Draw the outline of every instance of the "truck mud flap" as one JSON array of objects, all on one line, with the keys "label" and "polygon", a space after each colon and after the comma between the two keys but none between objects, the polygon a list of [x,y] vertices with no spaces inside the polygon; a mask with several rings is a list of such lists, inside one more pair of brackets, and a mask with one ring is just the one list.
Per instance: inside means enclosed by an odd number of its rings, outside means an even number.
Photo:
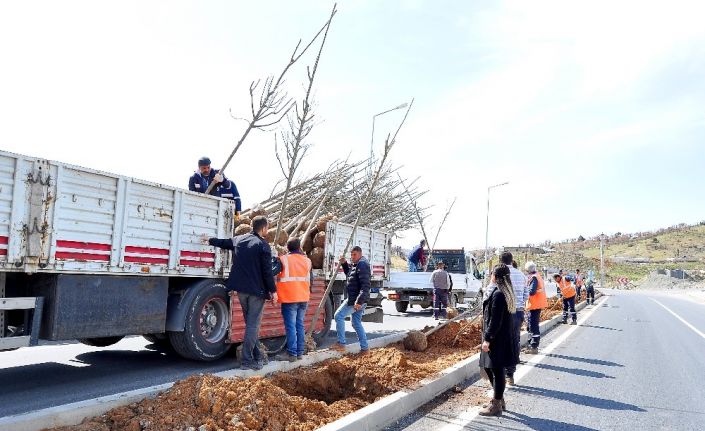
[{"label": "truck mud flap", "polygon": [[383,318],[384,314],[381,307],[370,307],[366,308],[361,320],[364,322],[383,323]]}]

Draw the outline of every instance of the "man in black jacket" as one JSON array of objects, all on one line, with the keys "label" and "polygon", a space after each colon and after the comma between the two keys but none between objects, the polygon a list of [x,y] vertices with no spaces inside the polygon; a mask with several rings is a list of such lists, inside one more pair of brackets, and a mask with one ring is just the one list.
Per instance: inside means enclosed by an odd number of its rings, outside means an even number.
[{"label": "man in black jacket", "polygon": [[266,358],[265,353],[258,348],[258,337],[265,300],[271,300],[275,306],[278,301],[272,268],[272,259],[270,246],[264,238],[268,229],[268,222],[265,216],[257,216],[252,221],[253,233],[242,235],[228,239],[208,238],[208,244],[217,247],[232,250],[232,258],[233,264],[226,284],[229,290],[233,290],[237,292],[246,326],[241,359],[241,368],[258,370],[262,368]]},{"label": "man in black jacket", "polygon": [[361,319],[370,295],[371,275],[371,271],[369,263],[362,255],[362,249],[358,246],[354,246],[351,251],[352,266],[350,266],[344,257],[339,258],[341,265],[347,277],[346,294],[346,298],[335,313],[334,317],[336,324],[336,328],[338,339],[338,343],[334,348],[337,350],[343,350],[346,343],[345,332],[345,317],[351,316],[352,325],[357,335],[360,345],[360,349],[363,353],[369,349],[366,334]]}]

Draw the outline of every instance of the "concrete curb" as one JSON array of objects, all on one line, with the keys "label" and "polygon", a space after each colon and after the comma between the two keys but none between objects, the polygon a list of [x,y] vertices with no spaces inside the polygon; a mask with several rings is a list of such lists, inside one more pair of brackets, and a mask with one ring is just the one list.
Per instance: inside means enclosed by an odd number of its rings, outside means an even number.
[{"label": "concrete curb", "polygon": [[[35,431],[52,427],[77,425],[87,418],[101,415],[114,408],[131,404],[146,398],[153,398],[173,386],[173,382],[98,398],[53,407],[19,415],[8,416],[0,418],[0,430],[27,431]],[[260,371],[236,369],[215,373],[218,377],[229,378],[238,377],[242,378],[288,371],[301,367],[306,367],[329,359],[341,357],[340,353],[329,350],[325,350],[307,355],[301,360],[293,363],[277,361],[271,362]],[[369,348],[379,348],[403,340],[407,332],[400,332],[368,340]],[[360,349],[358,343],[346,345],[346,353],[357,353]]]},{"label": "concrete curb", "polygon": [[[404,391],[398,391],[340,419],[317,429],[317,431],[376,431],[390,425],[431,401],[439,395],[469,378],[479,374],[479,360],[480,354],[478,353],[442,371],[431,379],[426,379],[420,382],[421,387],[410,392]],[[562,320],[563,316],[559,315],[540,324],[540,330],[542,334],[551,330]],[[524,330],[521,334],[521,343],[526,344],[530,335]],[[576,312],[586,307],[588,303],[584,302],[576,306]],[[599,294],[596,299],[603,295]]]}]

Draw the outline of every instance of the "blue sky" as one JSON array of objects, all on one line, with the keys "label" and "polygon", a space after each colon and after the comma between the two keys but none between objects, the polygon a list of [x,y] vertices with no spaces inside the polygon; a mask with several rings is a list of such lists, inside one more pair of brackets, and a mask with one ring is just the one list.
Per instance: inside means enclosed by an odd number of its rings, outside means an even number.
[{"label": "blue sky", "polygon": [[[705,28],[701,21],[705,7],[698,2],[594,1],[431,2],[419,1],[342,1],[322,61],[315,92],[320,122],[310,137],[315,148],[302,166],[303,174],[321,170],[337,157],[365,157],[369,151],[371,116],[415,97],[416,103],[391,159],[409,177],[422,176],[420,184],[431,191],[422,204],[434,206],[427,230],[434,232],[446,204],[456,196],[459,200],[439,240],[439,247],[483,247],[487,186],[509,180],[509,185],[492,191],[490,244],[511,245],[611,232],[632,232],[705,219],[705,175]],[[0,148],[184,187],[198,157],[207,153],[217,166],[229,153],[244,124],[229,117],[229,110],[245,116],[249,81],[279,71],[298,38],[311,36],[325,19],[333,3],[326,1],[292,2],[64,1],[60,2],[2,2],[0,6]],[[246,142],[227,174],[236,180],[247,207],[264,198],[280,176],[274,160],[272,134],[259,133]],[[398,112],[377,119],[377,146],[402,115]],[[302,92],[302,66],[288,80],[292,95]],[[418,231],[402,232],[398,243],[406,246],[418,240]]]}]

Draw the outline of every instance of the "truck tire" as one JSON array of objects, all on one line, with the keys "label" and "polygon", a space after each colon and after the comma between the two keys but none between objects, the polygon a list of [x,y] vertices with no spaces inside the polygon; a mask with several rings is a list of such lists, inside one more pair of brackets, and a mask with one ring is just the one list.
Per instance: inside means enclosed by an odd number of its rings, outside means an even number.
[{"label": "truck tire", "polygon": [[225,355],[231,346],[228,342],[228,328],[230,320],[230,309],[226,289],[223,283],[217,280],[202,280],[190,289],[198,289],[186,311],[183,331],[169,331],[168,336],[172,346],[176,352],[184,358],[202,361],[215,361]]},{"label": "truck tire", "polygon": [[125,337],[123,336],[114,336],[112,337],[88,338],[77,339],[80,343],[87,345],[97,347],[106,347],[115,344],[120,341]]},{"label": "truck tire", "polygon": [[407,301],[399,301],[395,302],[395,307],[398,312],[400,312],[404,313],[407,311],[409,304],[409,302]]},{"label": "truck tire", "polygon": [[317,345],[320,346],[330,330],[332,323],[334,310],[333,309],[333,303],[330,294],[326,299],[324,307],[324,325],[322,330],[313,332],[312,336]]}]

